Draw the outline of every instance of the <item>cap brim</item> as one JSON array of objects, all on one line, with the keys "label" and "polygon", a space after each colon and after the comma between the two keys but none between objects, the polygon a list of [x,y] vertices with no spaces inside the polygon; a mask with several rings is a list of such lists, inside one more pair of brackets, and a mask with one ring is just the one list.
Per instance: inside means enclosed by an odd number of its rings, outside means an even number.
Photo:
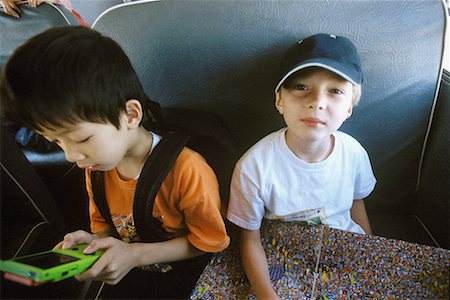
[{"label": "cap brim", "polygon": [[[292,69],[284,75],[277,85],[275,89],[276,94],[280,88],[287,78],[288,78],[293,74],[298,71],[310,67],[320,67],[328,70],[340,76],[355,85],[358,85],[362,83],[362,79],[359,72],[354,69],[355,68],[350,67],[345,64],[332,60],[321,58],[320,60],[316,59],[308,60],[303,62]],[[353,78],[350,76],[347,74],[352,74]]]}]

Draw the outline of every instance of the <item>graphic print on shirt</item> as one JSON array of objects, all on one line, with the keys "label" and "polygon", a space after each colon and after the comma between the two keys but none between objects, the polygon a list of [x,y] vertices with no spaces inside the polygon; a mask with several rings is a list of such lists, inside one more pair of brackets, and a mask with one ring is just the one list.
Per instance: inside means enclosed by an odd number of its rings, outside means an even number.
[{"label": "graphic print on shirt", "polygon": [[141,241],[137,233],[133,216],[132,212],[127,216],[123,216],[123,215],[115,213],[116,214],[112,214],[112,220],[115,227],[120,236],[123,241],[128,243],[137,241]]},{"label": "graphic print on shirt", "polygon": [[280,216],[273,216],[272,219],[275,220],[280,220],[284,222],[298,222],[305,225],[311,225],[316,226],[322,224],[327,225],[325,207],[318,207],[320,208],[306,210],[293,213],[288,215]]}]

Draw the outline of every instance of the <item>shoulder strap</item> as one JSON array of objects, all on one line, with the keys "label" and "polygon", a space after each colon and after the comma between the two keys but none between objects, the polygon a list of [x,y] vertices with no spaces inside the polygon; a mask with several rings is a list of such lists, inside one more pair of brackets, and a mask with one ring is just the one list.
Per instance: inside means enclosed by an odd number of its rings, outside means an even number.
[{"label": "shoulder strap", "polygon": [[[147,160],[140,175],[135,192],[133,207],[133,212],[136,229],[139,235],[144,241],[151,242],[162,241],[167,239],[167,232],[163,229],[160,221],[152,216],[154,200],[163,182],[178,156],[190,138],[188,134],[172,132],[164,135]],[[91,178],[92,189],[95,202],[101,214],[111,227],[115,229],[106,199],[103,172],[93,172]],[[119,237],[117,233],[116,237]]]},{"label": "shoulder strap", "polygon": [[105,192],[104,175],[102,171],[95,171],[91,173],[91,182],[92,190],[94,201],[99,211],[102,216],[110,226],[112,230],[114,237],[118,238],[120,239],[119,235],[112,221],[108,204],[106,198]]},{"label": "shoulder strap", "polygon": [[152,216],[152,211],[155,198],[160,189],[161,185],[178,156],[190,138],[187,134],[172,132],[164,135],[147,160],[144,166],[138,181],[135,193],[133,208],[134,219],[137,231],[140,237],[146,241],[161,241],[167,239],[167,232],[163,229],[160,221]]}]

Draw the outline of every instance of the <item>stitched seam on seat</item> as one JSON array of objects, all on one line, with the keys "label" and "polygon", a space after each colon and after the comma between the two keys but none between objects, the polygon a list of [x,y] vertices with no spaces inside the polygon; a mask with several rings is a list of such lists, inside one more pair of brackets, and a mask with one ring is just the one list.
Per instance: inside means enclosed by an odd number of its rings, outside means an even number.
[{"label": "stitched seam on seat", "polygon": [[14,177],[0,161],[0,165],[7,175],[8,175],[24,194],[28,199],[39,214],[44,220],[46,223],[51,224],[42,212],[38,207],[32,198],[26,191],[23,187]]},{"label": "stitched seam on seat", "polygon": [[51,3],[46,3],[48,4],[56,9],[59,13],[64,19],[67,23],[69,25],[71,25],[70,21],[68,19],[61,10],[60,8],[55,5]]},{"label": "stitched seam on seat", "polygon": [[420,184],[425,154],[432,125],[435,113],[435,108],[436,108],[442,79],[444,70],[443,66],[445,51],[445,38],[448,33],[447,30],[447,23],[449,22],[449,18],[446,12],[446,9],[444,1],[442,1],[444,12],[444,28],[443,37],[444,39],[441,54],[442,54],[441,58],[440,67],[435,93],[429,117],[428,124],[423,142],[421,153],[419,161],[418,171],[415,191],[416,193],[419,189]]},{"label": "stitched seam on seat", "polygon": [[93,22],[91,28],[95,28],[94,27],[99,19],[104,15],[109,13],[122,7],[138,5],[146,3],[157,2],[159,2],[159,0],[151,0],[135,2],[131,1],[132,2],[128,2],[124,0],[124,3],[113,5],[115,6],[110,7],[105,10],[99,15],[96,18]]},{"label": "stitched seam on seat", "polygon": [[440,245],[431,233],[426,226],[417,215],[413,215],[414,217],[421,225],[436,245],[437,247],[442,248]]},{"label": "stitched seam on seat", "polygon": [[32,233],[39,227],[43,225],[49,224],[46,222],[41,222],[37,224],[29,231],[29,232],[21,244],[19,248],[16,252],[13,257],[14,260],[18,255],[27,242]]},{"label": "stitched seam on seat", "polygon": [[106,282],[102,282],[102,283],[94,299],[96,300],[100,299],[100,295],[104,287],[105,283]]}]

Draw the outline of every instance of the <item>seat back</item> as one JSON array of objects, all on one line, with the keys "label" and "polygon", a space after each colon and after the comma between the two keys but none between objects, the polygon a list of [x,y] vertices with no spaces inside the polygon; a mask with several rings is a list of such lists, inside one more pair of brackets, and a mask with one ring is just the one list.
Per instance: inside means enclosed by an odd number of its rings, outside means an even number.
[{"label": "seat back", "polygon": [[[0,168],[1,176],[0,187],[1,211],[0,259],[9,259],[20,256],[49,250],[62,240],[67,224],[62,212],[53,195],[36,170],[26,158],[14,139],[14,132],[2,124],[0,136]],[[0,299],[50,299],[75,298],[80,295],[83,287],[81,283],[74,279],[70,279],[38,288],[29,287],[1,278],[0,283]]]},{"label": "seat back", "polygon": [[450,249],[450,238],[449,234],[450,230],[449,208],[450,192],[449,188],[450,184],[450,118],[450,71],[445,71],[441,85],[440,93],[435,110],[435,116],[431,125],[428,143],[424,155],[421,176],[417,198],[417,215],[426,225],[434,237],[434,242],[442,248]]},{"label": "seat back", "polygon": [[[1,193],[2,215],[2,259],[46,249],[53,246],[56,240],[61,238],[65,223],[63,216],[51,193],[36,170],[23,154],[22,150],[15,141],[14,134],[2,121],[1,128],[1,166],[2,178]],[[32,7],[25,1],[17,4],[20,10],[20,19],[4,14],[0,8],[0,68],[4,65],[14,50],[32,36],[52,27],[73,24],[77,24],[76,20],[68,10],[61,6],[43,4],[36,8]],[[55,235],[50,234],[53,230]]]},{"label": "seat back", "polygon": [[1,154],[0,158],[1,182],[1,259],[7,259],[37,251],[43,251],[54,245],[55,241],[61,238],[64,231],[65,223],[61,212],[52,195],[41,179],[37,172],[27,160],[14,139],[14,133],[2,124],[1,129]]},{"label": "seat back", "polygon": [[214,112],[221,116],[237,141],[238,157],[261,137],[285,125],[274,107],[274,88],[278,75],[278,63],[281,55],[292,43],[312,34],[321,32],[346,36],[355,43],[361,54],[364,76],[362,100],[341,129],[357,138],[365,147],[370,155],[378,182],[377,188],[366,202],[370,211],[403,212],[409,208],[414,209],[406,200],[415,193],[419,176],[420,160],[442,70],[441,66],[445,27],[445,8],[441,0],[355,1],[280,1],[274,0],[252,1],[143,1],[127,3],[111,9],[96,20],[93,28],[115,39],[129,56],[141,79],[145,90],[150,97],[160,102],[163,107],[173,106]]},{"label": "seat back", "polygon": [[74,10],[90,25],[92,25],[98,16],[109,8],[115,5],[120,4],[126,2],[123,0],[71,0],[70,2]]},{"label": "seat back", "polygon": [[[11,207],[4,211],[5,214],[12,215],[19,213],[20,206],[32,206],[35,211],[29,214],[28,220],[24,216],[23,221],[28,221],[37,220],[32,215],[39,215],[38,220],[43,220],[61,233],[64,228],[63,224],[67,221],[63,216],[60,209],[64,210],[68,205],[59,199],[54,199],[65,192],[54,193],[62,188],[61,181],[73,180],[75,175],[68,176],[64,173],[72,167],[65,160],[63,153],[59,151],[45,152],[40,152],[35,149],[19,147],[14,140],[15,132],[11,132],[2,121],[2,148],[1,157],[3,178],[15,189],[22,184],[21,190],[26,190],[13,195],[19,199],[12,198],[12,191],[2,184],[2,205],[11,201],[17,201],[15,208]],[[17,4],[20,9],[20,18],[16,19],[1,12],[0,23],[0,68],[4,65],[15,49],[31,37],[53,27],[79,24],[70,11],[63,6],[48,4],[44,3],[37,7],[32,7],[24,1]],[[33,246],[33,251],[37,251],[38,245],[43,245],[43,243],[29,241]],[[24,237],[30,232],[24,224],[24,228],[15,228],[23,231]],[[11,249],[19,247],[10,241],[8,245]],[[75,197],[71,194],[65,200]],[[46,245],[47,248],[53,246],[54,240],[51,245]],[[51,177],[58,176],[56,180]],[[24,198],[25,193],[29,194]],[[85,223],[78,220],[78,223]],[[21,213],[26,215],[26,211]],[[2,242],[7,241],[2,238]]]},{"label": "seat back", "polygon": [[77,25],[78,23],[74,16],[63,6],[58,6],[45,3],[36,8],[32,7],[24,1],[17,4],[21,12],[19,19],[5,14],[2,7],[0,10],[0,68],[2,67],[15,49],[29,38],[45,30],[55,26],[72,25]]}]

